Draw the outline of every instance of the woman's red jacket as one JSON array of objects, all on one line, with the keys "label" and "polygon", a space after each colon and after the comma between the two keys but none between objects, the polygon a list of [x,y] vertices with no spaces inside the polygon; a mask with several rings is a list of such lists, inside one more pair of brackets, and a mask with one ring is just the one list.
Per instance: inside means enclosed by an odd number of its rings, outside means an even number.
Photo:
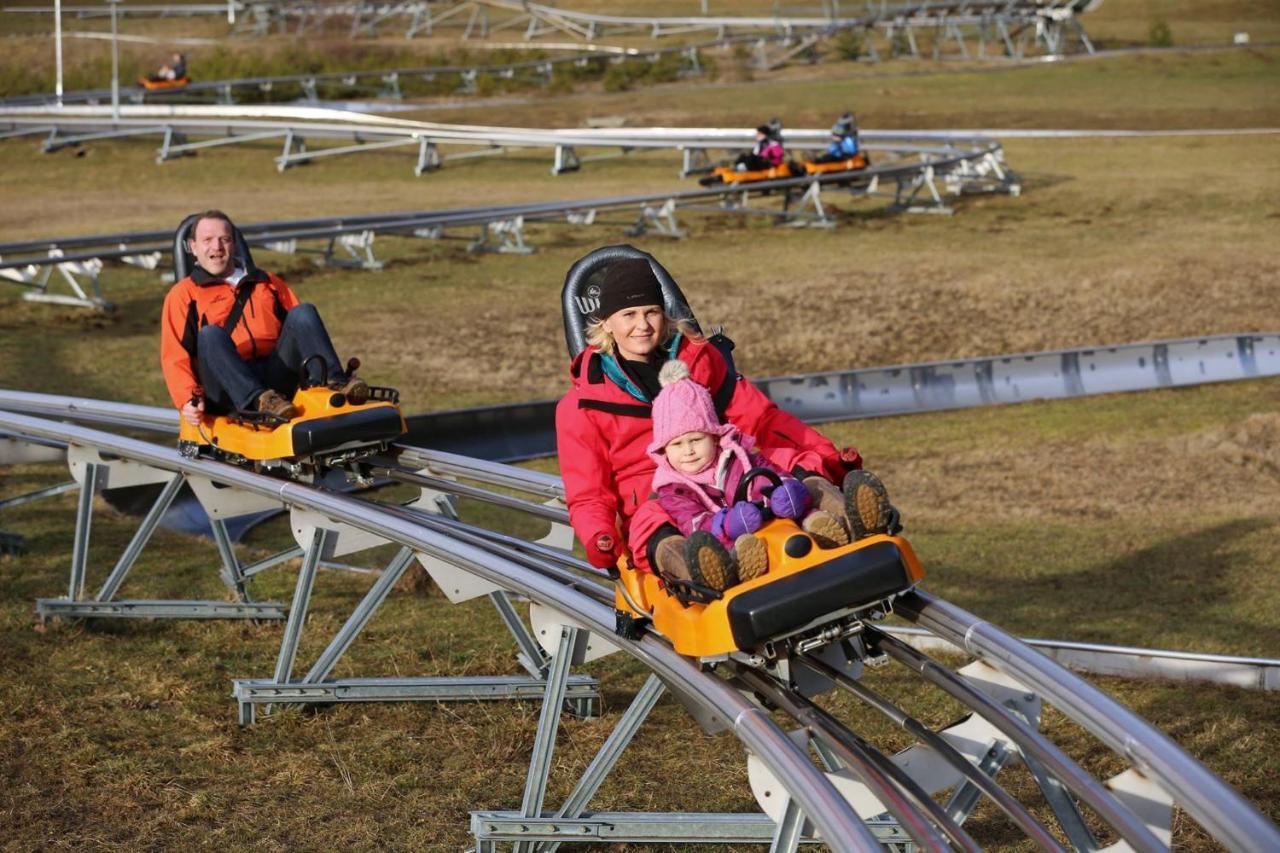
[{"label": "woman's red jacket", "polygon": [[[588,346],[571,364],[572,389],[556,405],[556,428],[558,452],[571,523],[592,565],[605,569],[615,563],[619,553],[597,550],[595,541],[606,533],[619,542],[619,532],[634,549],[654,531],[631,531],[630,522],[639,507],[651,497],[655,466],[645,449],[652,439],[651,406],[634,398],[604,375],[597,349]],[[774,404],[750,382],[738,376],[724,413],[725,419],[756,439],[758,450],[775,465],[789,471],[798,465],[838,482],[846,470],[837,450],[829,440]],[[728,365],[714,344],[683,340],[676,356],[687,363],[692,377],[715,394],[727,379]]]}]

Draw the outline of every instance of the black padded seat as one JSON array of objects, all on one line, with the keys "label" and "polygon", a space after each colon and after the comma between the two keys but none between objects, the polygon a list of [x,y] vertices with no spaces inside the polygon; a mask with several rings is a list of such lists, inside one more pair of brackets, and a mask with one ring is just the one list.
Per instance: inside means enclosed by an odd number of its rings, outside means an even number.
[{"label": "black padded seat", "polygon": [[[175,281],[180,281],[190,275],[197,264],[187,245],[193,225],[201,214],[192,214],[185,218],[175,231],[173,251],[173,257]],[[247,242],[239,228],[233,225],[233,234],[238,265],[247,270],[256,268]]]}]

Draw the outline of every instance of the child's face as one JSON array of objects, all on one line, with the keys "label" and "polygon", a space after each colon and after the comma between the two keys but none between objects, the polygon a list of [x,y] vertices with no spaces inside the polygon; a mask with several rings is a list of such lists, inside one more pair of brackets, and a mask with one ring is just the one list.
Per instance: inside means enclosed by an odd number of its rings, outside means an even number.
[{"label": "child's face", "polygon": [[669,442],[664,449],[668,462],[677,470],[684,473],[698,473],[714,462],[716,453],[716,438],[710,434],[702,432],[688,432]]}]

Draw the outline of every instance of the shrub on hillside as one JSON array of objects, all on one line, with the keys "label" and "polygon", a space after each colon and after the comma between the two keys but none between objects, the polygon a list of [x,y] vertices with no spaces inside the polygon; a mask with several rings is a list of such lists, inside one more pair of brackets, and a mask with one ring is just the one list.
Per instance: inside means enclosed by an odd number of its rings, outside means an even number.
[{"label": "shrub on hillside", "polygon": [[857,61],[865,52],[865,38],[863,33],[857,30],[846,29],[839,32],[832,41],[832,45],[837,55],[842,59],[850,61]]},{"label": "shrub on hillside", "polygon": [[1155,47],[1171,47],[1174,43],[1171,29],[1168,23],[1162,18],[1155,18],[1152,23],[1149,32],[1149,45]]}]

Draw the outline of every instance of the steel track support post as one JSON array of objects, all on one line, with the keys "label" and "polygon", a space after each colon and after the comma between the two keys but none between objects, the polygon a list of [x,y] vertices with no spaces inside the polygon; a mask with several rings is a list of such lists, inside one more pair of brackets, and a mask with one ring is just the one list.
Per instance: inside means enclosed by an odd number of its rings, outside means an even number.
[{"label": "steel track support post", "polygon": [[[956,788],[944,806],[947,813],[957,824],[963,825],[979,802],[983,792],[971,781],[965,781]],[[979,771],[994,779],[1015,753],[1003,742],[993,741],[978,766]]]},{"label": "steel track support post", "polygon": [[[306,139],[291,128],[286,130],[282,153],[277,159],[277,171],[282,172],[297,163],[303,163],[310,162],[303,156],[307,151]],[[294,150],[295,143],[297,147],[296,154]]]},{"label": "steel track support post", "polygon": [[431,140],[424,138],[419,141],[419,151],[418,158],[414,171],[415,177],[419,177],[427,172],[439,169],[442,165],[442,160],[438,148]]},{"label": "steel track support post", "polygon": [[541,679],[545,678],[550,662],[527,627],[520,618],[512,604],[509,593],[502,590],[494,590],[488,596],[513,637],[520,650],[517,656],[517,662],[534,677]]},{"label": "steel track support post", "polygon": [[[541,817],[557,729],[564,702],[564,697],[578,631],[574,626],[562,626],[559,646],[548,671],[545,691],[522,803],[521,814],[526,817]],[[530,844],[520,843],[515,846],[515,853],[532,853]]]},{"label": "steel track support post", "polygon": [[87,464],[85,468],[77,510],[68,593],[69,600],[76,601],[82,598],[87,570],[88,548],[91,530],[92,506],[99,477],[105,472],[105,465]]},{"label": "steel track support post", "polygon": [[284,684],[288,682],[296,656],[298,643],[304,623],[316,573],[328,538],[327,530],[316,528],[306,551],[298,577],[283,636],[273,678],[275,684]]},{"label": "steel track support post", "polygon": [[393,71],[381,77],[384,87],[378,92],[379,97],[385,97],[392,98],[396,100],[402,100],[403,96],[399,82],[399,74]]},{"label": "steel track support post", "polygon": [[184,474],[178,473],[167,483],[96,596],[97,601],[108,601],[113,598],[142,551],[145,547],[165,513],[175,499],[185,480]]},{"label": "steel track support post", "polygon": [[554,151],[554,160],[551,175],[557,175],[572,171],[578,171],[581,167],[581,162],[572,146],[562,145],[556,145]]},{"label": "steel track support post", "polygon": [[684,178],[696,172],[702,172],[710,168],[710,161],[706,149],[700,148],[691,148],[685,147],[682,153],[683,164],[679,177]]},{"label": "steel track support post", "polygon": [[778,822],[770,848],[770,853],[794,853],[798,848],[805,820],[803,814],[793,798],[788,797],[782,820]]},{"label": "steel track support post", "polygon": [[302,683],[314,684],[323,681],[330,673],[338,661],[366,626],[376,611],[382,604],[414,559],[414,552],[407,547],[401,549],[387,566],[345,623],[303,678]]},{"label": "steel track support post", "polygon": [[211,530],[223,565],[220,576],[224,583],[236,593],[238,601],[244,603],[249,601],[245,583],[245,578],[242,567],[234,551],[234,546],[223,519],[210,518],[210,524]]},{"label": "steel track support post", "polygon": [[[663,682],[655,675],[650,675],[583,774],[577,785],[556,815],[556,819],[576,819],[583,815],[588,805],[619,760],[623,752],[632,741],[665,689]],[[559,847],[559,843],[549,843],[538,847],[539,853],[554,853]]]}]

